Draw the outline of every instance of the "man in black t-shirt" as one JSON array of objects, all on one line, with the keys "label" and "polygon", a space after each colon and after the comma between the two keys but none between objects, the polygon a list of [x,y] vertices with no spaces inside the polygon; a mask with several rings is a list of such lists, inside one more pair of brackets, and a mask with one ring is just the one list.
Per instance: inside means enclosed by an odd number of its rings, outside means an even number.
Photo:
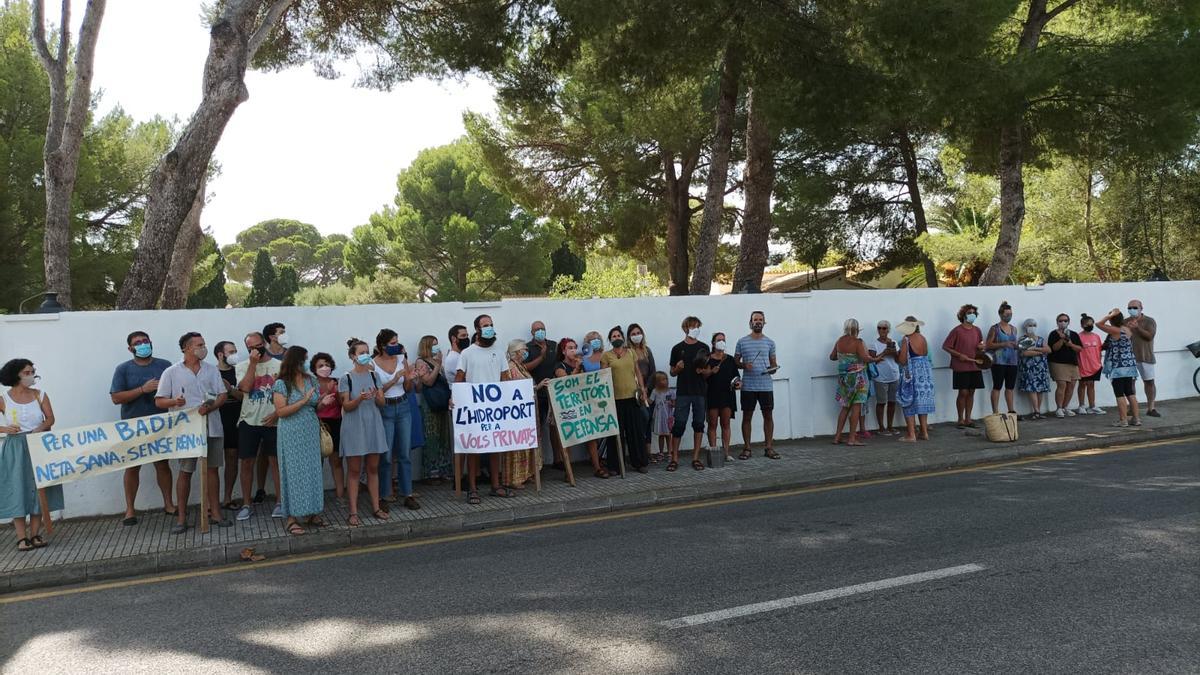
[{"label": "man in black t-shirt", "polygon": [[1055,397],[1057,418],[1073,417],[1076,413],[1069,409],[1074,388],[1079,380],[1078,354],[1082,349],[1082,342],[1077,332],[1069,329],[1070,318],[1066,313],[1056,316],[1057,329],[1047,336],[1047,345],[1051,350],[1048,358],[1051,377],[1056,383]]},{"label": "man in black t-shirt", "polygon": [[[539,436],[543,433],[550,406],[548,389],[537,386],[546,380],[554,377],[557,347],[557,342],[546,338],[546,328],[544,322],[538,320],[531,324],[531,340],[526,343],[528,356],[524,363],[531,375],[536,389],[536,396]],[[549,434],[554,449],[556,461],[563,456],[563,450],[557,434]]]},{"label": "man in black t-shirt", "polygon": [[694,438],[693,460],[692,465],[695,470],[702,470],[705,466],[700,460],[706,410],[707,377],[710,371],[706,365],[709,348],[699,341],[701,322],[697,317],[689,316],[683,320],[681,327],[685,335],[684,340],[673,347],[670,354],[671,374],[676,377],[676,400],[671,445],[671,458],[666,470],[673,471],[678,468],[678,451],[690,413]]}]

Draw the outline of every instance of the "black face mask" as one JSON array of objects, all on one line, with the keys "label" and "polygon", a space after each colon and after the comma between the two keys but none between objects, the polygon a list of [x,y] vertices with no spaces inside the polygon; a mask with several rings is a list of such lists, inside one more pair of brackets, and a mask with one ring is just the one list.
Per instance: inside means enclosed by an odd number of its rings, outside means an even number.
[{"label": "black face mask", "polygon": [[456,340],[456,346],[460,351],[466,349],[470,344],[470,340],[467,338],[460,338]]},{"label": "black face mask", "polygon": [[620,339],[615,339],[611,341],[612,348],[617,349],[624,347],[624,340]]},{"label": "black face mask", "polygon": [[756,322],[751,324],[752,332],[756,333],[760,333],[763,331],[764,325]]},{"label": "black face mask", "polygon": [[1085,332],[1089,332],[1093,331],[1094,326],[1090,324],[1082,326]]},{"label": "black face mask", "polygon": [[484,347],[489,347],[493,346],[497,338],[483,338],[481,335],[478,339],[479,344]]}]

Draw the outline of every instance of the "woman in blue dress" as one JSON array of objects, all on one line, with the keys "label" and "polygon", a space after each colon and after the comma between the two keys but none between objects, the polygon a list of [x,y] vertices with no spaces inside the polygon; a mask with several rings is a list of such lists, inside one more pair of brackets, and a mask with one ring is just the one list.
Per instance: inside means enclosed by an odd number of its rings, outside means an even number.
[{"label": "woman in blue dress", "polygon": [[928,355],[928,344],[924,336],[920,334],[920,327],[925,323],[912,316],[907,316],[904,322],[897,325],[896,329],[903,337],[898,349],[897,360],[902,369],[898,397],[907,424],[907,434],[899,440],[903,442],[916,442],[918,438],[915,424],[919,421],[921,440],[929,440],[928,415],[935,413],[935,395],[932,365]]},{"label": "woman in blue dress", "polygon": [[1117,427],[1141,426],[1135,384],[1138,374],[1137,364],[1132,348],[1132,334],[1129,327],[1124,325],[1124,316],[1119,310],[1114,308],[1094,325],[1108,335],[1104,347],[1105,355],[1102,370],[1111,382],[1118,406],[1119,420],[1113,424]]},{"label": "woman in blue dress", "polygon": [[54,414],[48,397],[35,387],[38,378],[32,362],[26,359],[13,359],[6,363],[0,371],[0,385],[10,388],[0,398],[0,508],[0,520],[12,519],[17,540],[17,551],[26,552],[48,545],[40,533],[42,523],[41,493],[45,495],[47,511],[60,511],[64,508],[62,485],[56,485],[38,491],[28,451],[27,434],[49,431],[54,423]]},{"label": "woman in blue dress", "polygon": [[1029,394],[1032,412],[1027,419],[1036,420],[1044,419],[1041,411],[1043,394],[1050,392],[1050,376],[1047,355],[1050,351],[1043,338],[1037,335],[1037,321],[1027,318],[1022,324],[1024,334],[1018,344],[1020,351],[1018,386],[1019,390]]},{"label": "woman in blue dress", "polygon": [[297,518],[306,516],[307,525],[324,528],[327,524],[319,515],[324,506],[323,471],[320,444],[320,427],[316,412],[319,388],[316,378],[307,372],[307,349],[293,345],[285,352],[278,378],[273,388],[273,401],[278,419],[277,446],[281,485],[280,501],[288,533],[296,536],[306,534]]}]

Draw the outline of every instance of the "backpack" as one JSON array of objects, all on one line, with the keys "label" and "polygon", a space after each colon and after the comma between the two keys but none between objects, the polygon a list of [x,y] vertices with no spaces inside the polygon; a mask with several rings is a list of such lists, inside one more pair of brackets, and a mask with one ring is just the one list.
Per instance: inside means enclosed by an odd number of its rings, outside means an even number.
[{"label": "backpack", "polygon": [[449,408],[449,403],[451,396],[450,386],[441,369],[437,368],[426,360],[426,364],[437,373],[435,381],[432,385],[425,387],[422,392],[426,403],[433,412],[446,412]]},{"label": "backpack", "polygon": [[[347,384],[347,391],[351,399],[354,398],[353,384],[353,380],[349,371],[345,376]],[[376,374],[373,369],[370,373],[373,385],[377,390],[379,387],[379,382]]]}]

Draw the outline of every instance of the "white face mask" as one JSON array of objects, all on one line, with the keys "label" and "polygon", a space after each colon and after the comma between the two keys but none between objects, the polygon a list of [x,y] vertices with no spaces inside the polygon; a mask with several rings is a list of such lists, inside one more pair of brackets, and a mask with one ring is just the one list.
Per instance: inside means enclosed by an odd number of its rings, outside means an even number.
[{"label": "white face mask", "polygon": [[234,352],[227,355],[225,361],[227,365],[231,366],[235,366],[244,360],[240,352]]},{"label": "white face mask", "polygon": [[700,330],[697,326],[697,328],[692,328],[688,330],[687,335],[689,337],[692,339],[699,339],[700,335]]},{"label": "white face mask", "polygon": [[282,346],[287,346],[289,343],[289,339],[287,333],[282,333],[277,336],[277,342]]},{"label": "white face mask", "polygon": [[727,344],[725,340],[721,340],[716,342],[714,346],[717,351],[725,351]]},{"label": "white face mask", "polygon": [[35,386],[39,377],[35,375],[30,375],[28,376],[22,376],[20,379],[23,386],[27,388],[31,388]]},{"label": "white face mask", "polygon": [[329,378],[332,372],[332,368],[323,365],[317,368],[317,375],[323,378]]},{"label": "white face mask", "polygon": [[1031,325],[1026,327],[1026,333],[1029,335],[1036,335],[1037,329],[1037,325]]},{"label": "white face mask", "polygon": [[640,334],[630,335],[630,341],[634,344],[639,345],[643,342],[644,336]]},{"label": "white face mask", "polygon": [[193,351],[194,355],[197,359],[202,361],[207,358],[209,352],[208,351],[207,347],[198,347]]}]

